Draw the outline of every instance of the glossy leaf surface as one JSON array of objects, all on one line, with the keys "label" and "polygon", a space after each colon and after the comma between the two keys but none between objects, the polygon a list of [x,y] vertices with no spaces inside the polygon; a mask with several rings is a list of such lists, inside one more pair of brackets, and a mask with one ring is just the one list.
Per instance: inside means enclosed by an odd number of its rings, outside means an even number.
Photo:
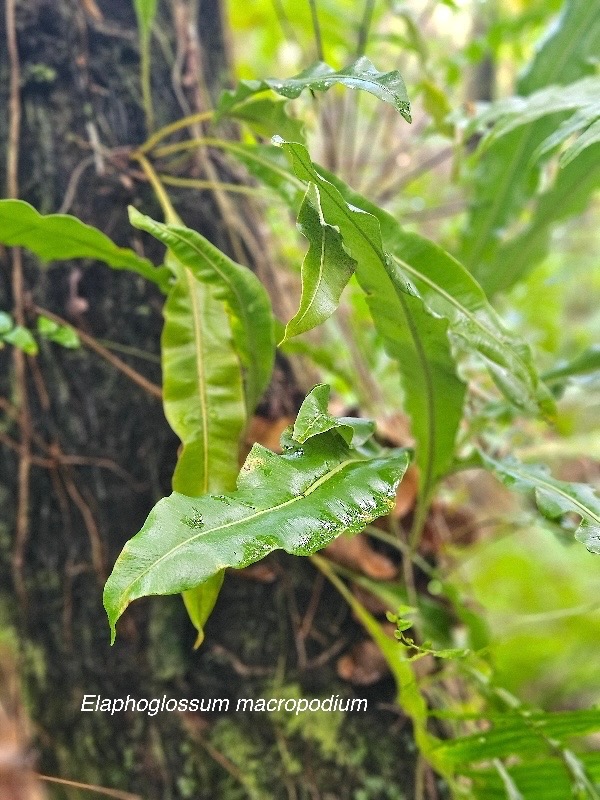
[{"label": "glossy leaf surface", "polygon": [[[246,414],[241,365],[235,351],[229,316],[223,301],[214,296],[216,288],[203,282],[168,249],[166,262],[177,278],[164,306],[165,323],[162,336],[163,402],[166,417],[183,444],[173,476],[173,490],[189,496],[196,496],[209,492],[233,489],[237,472],[239,439],[246,421]],[[200,645],[204,637],[204,626],[216,602],[224,577],[223,570],[201,585],[192,587],[183,592],[183,599],[190,618],[197,631],[196,647]],[[169,212],[173,225],[188,233],[193,233],[178,225],[180,221],[174,212]],[[156,225],[153,221],[138,214],[144,220]],[[214,282],[217,277],[209,272]]]},{"label": "glossy leaf surface", "polygon": [[291,436],[291,440],[301,444],[313,436],[335,429],[349,446],[358,447],[365,444],[375,432],[375,425],[373,421],[361,418],[346,417],[340,418],[333,417],[327,410],[330,391],[329,385],[321,384],[314,387],[303,403],[295,422]]},{"label": "glossy leaf surface", "polygon": [[[318,165],[313,165],[320,176],[335,186],[347,203],[372,215],[379,221],[384,250],[394,258],[408,285],[410,281],[437,313],[448,318],[452,333],[461,337],[461,344],[481,356],[508,400],[521,410],[553,413],[553,400],[536,373],[530,348],[506,328],[490,304],[482,288],[464,266],[435,243],[415,233],[405,231],[391,215],[351,189],[339,179]],[[292,207],[297,207],[298,197],[294,176],[286,172],[284,166],[276,157],[276,148],[261,148],[260,163],[255,166],[248,158],[248,169],[259,179],[281,194]],[[337,274],[329,275],[324,270],[324,280],[337,280]],[[320,237],[314,236],[314,250],[318,249]]]},{"label": "glossy leaf surface", "polygon": [[343,532],[358,532],[374,519],[393,508],[396,488],[408,465],[410,455],[404,450],[382,451],[370,457],[350,447],[338,432],[330,430],[312,436],[302,444],[287,442],[287,451],[279,456],[259,445],[253,447],[239,475],[236,492],[192,498],[175,492],[154,507],[141,531],[124,548],[105,587],[104,600],[113,633],[116,622],[131,600],[151,594],[172,594],[190,589],[228,567],[242,568],[258,560],[277,548],[298,555],[309,555],[324,547]]},{"label": "glossy leaf surface", "polygon": [[363,56],[342,70],[337,71],[323,62],[318,62],[297,75],[287,79],[251,80],[241,81],[235,90],[223,93],[217,111],[221,115],[230,113],[233,108],[255,94],[269,89],[289,99],[297,98],[306,88],[315,91],[325,91],[335,84],[340,84],[347,88],[363,90],[394,106],[407,121],[411,121],[410,104],[403,79],[397,70],[384,73],[378,71],[368,58]]},{"label": "glossy leaf surface", "polygon": [[462,345],[482,356],[507,399],[522,410],[540,410],[545,413],[551,413],[553,409],[552,399],[536,373],[530,349],[522,340],[506,328],[490,304],[483,289],[463,265],[434,242],[418,234],[404,230],[391,215],[351,189],[330,173],[318,167],[319,173],[336,186],[347,202],[375,216],[379,222],[385,250],[395,259],[398,266],[436,312],[448,318],[453,333],[460,337]]},{"label": "glossy leaf surface", "polygon": [[356,276],[366,295],[375,325],[382,336],[388,353],[398,361],[406,395],[406,408],[412,419],[413,433],[417,441],[416,460],[421,470],[423,496],[428,496],[435,482],[446,472],[452,459],[456,432],[461,418],[465,387],[457,376],[448,338],[448,321],[430,312],[423,301],[384,250],[379,221],[375,216],[347,202],[336,187],[322,177],[311,161],[306,148],[299,144],[283,143],[283,147],[290,157],[297,176],[305,181],[315,183],[319,189],[324,219],[327,223],[338,227],[346,247],[357,262]]},{"label": "glossy leaf surface", "polygon": [[298,217],[298,228],[309,241],[309,249],[304,259],[301,272],[302,290],[300,305],[297,314],[287,323],[283,341],[316,327],[332,315],[338,306],[341,294],[354,272],[356,262],[344,249],[342,239],[338,230],[324,220],[319,189],[311,183],[302,202]]},{"label": "glossy leaf surface", "polygon": [[[246,370],[246,393],[248,409],[252,412],[269,382],[274,360],[274,323],[268,294],[258,279],[249,269],[234,262],[200,234],[183,226],[161,224],[131,208],[130,217],[132,224],[150,233],[165,244],[181,265],[198,280],[212,288],[212,297],[227,304],[230,311],[231,326],[236,350]],[[215,407],[215,413],[221,413]]]},{"label": "glossy leaf surface", "polygon": [[[490,304],[482,288],[462,264],[433,242],[417,234],[403,230],[391,215],[377,208],[375,214],[380,221],[385,246],[401,269],[435,310],[449,319],[452,331],[459,336],[463,345],[480,355],[496,376],[501,378],[500,387],[514,405],[522,409],[551,409],[552,403],[535,370],[530,349],[524,342],[507,330]],[[351,200],[360,204],[362,199],[352,195]]]},{"label": "glossy leaf surface", "polygon": [[196,640],[194,644],[194,649],[197,649],[204,642],[204,628],[214,608],[224,581],[225,574],[225,570],[221,570],[203,583],[182,593],[184,603],[190,619],[198,633]]},{"label": "glossy leaf surface", "polygon": [[148,260],[139,256],[131,249],[118,247],[102,232],[72,216],[60,214],[42,215],[26,202],[18,200],[0,200],[0,242],[5,245],[26,247],[44,261],[65,260],[80,258],[90,259],[104,262],[113,268],[130,270],[159,285],[165,291],[168,287],[169,271],[163,268],[157,268]]},{"label": "glossy leaf surface", "polygon": [[223,304],[214,300],[208,288],[199,282],[189,270],[183,268],[167,299],[164,309],[165,322],[162,335],[163,399],[166,416],[171,426],[184,445],[175,470],[173,484],[179,492],[193,496],[201,495],[214,487],[220,490],[233,485],[237,471],[237,444],[246,420],[240,363],[236,356],[228,317]]}]

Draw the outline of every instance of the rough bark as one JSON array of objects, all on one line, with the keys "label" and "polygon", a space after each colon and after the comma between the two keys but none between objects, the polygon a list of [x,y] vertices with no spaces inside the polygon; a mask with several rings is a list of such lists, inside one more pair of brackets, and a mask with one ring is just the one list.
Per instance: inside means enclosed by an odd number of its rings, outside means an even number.
[{"label": "rough bark", "polygon": [[[160,403],[95,354],[43,344],[39,358],[28,359],[25,383],[31,414],[32,453],[28,527],[20,599],[14,583],[14,513],[19,455],[4,441],[0,474],[0,615],[3,627],[18,629],[23,674],[43,772],[138,793],[144,798],[283,797],[350,797],[367,779],[375,781],[372,797],[391,797],[383,787],[410,785],[413,756],[404,756],[406,733],[389,734],[398,721],[395,713],[378,711],[360,719],[331,717],[317,731],[308,723],[295,728],[284,721],[225,715],[123,714],[116,717],[80,711],[82,696],[238,698],[291,690],[317,694],[352,693],[335,675],[335,656],[360,630],[332,589],[323,590],[312,635],[299,645],[298,616],[313,596],[314,574],[310,566],[287,558],[273,559],[273,583],[228,579],[200,652],[192,652],[193,632],[178,597],[138,602],[127,612],[117,645],[111,649],[101,598],[102,582],[125,540],[139,528],[153,502],[168,492],[178,444],[164,419]],[[43,212],[68,211],[102,229],[120,244],[141,248],[158,257],[150,241],[141,241],[126,223],[126,206],[131,202],[158,216],[160,212],[142,176],[119,149],[142,143],[146,134],[138,77],[139,57],[132,4],[116,0],[23,0],[17,4],[17,32],[21,73],[20,195]],[[25,254],[25,308],[47,307],[99,339],[116,341],[130,350],[118,355],[156,385],[161,383],[158,356],[162,298],[156,289],[138,278],[94,264],[63,264],[42,268]],[[178,54],[175,17],[195,4],[174,0],[159,7],[164,48],[153,47],[154,99],[158,125],[169,122],[205,101],[195,85],[174,87],[169,53]],[[221,247],[244,258],[268,282],[271,265],[258,259],[256,246],[234,233],[212,195],[173,193],[183,218]],[[228,68],[221,2],[201,0],[198,37],[204,84],[212,96]],[[272,417],[293,413],[299,398],[287,363],[281,361],[274,388],[262,407]],[[20,431],[12,415],[16,398],[10,349],[0,350],[0,394],[8,438],[17,443]],[[7,150],[9,62],[0,47],[0,146]],[[383,681],[370,696],[372,705],[393,697],[391,681]],[[0,286],[0,306],[10,310],[16,301],[8,279]],[[256,212],[243,200],[234,209],[248,225]],[[51,797],[72,797],[59,787],[53,787]],[[0,253],[7,275],[10,253]],[[6,183],[3,159],[0,166],[0,183]],[[5,39],[5,18],[0,16],[1,38]]]}]

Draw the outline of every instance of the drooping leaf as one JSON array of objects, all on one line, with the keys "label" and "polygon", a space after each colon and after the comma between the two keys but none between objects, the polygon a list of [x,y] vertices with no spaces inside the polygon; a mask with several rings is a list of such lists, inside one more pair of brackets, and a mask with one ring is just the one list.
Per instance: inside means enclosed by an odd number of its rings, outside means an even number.
[{"label": "drooping leaf", "polygon": [[318,62],[295,76],[287,79],[253,80],[241,81],[235,90],[225,92],[220,99],[217,109],[219,115],[229,114],[233,108],[255,94],[269,89],[289,99],[293,99],[299,96],[303,90],[325,91],[335,84],[340,84],[347,88],[363,90],[394,106],[407,121],[411,123],[410,104],[403,79],[397,70],[384,73],[378,71],[369,59],[363,56],[347,67],[338,71],[323,62]]},{"label": "drooping leaf", "polygon": [[482,465],[496,474],[504,484],[510,487],[533,495],[540,513],[550,520],[561,520],[565,514],[574,513],[581,519],[575,533],[575,538],[584,544],[590,552],[600,553],[600,500],[589,485],[562,481],[553,478],[546,467],[519,463],[513,458],[500,460],[493,459],[485,454],[479,453]]},{"label": "drooping leaf", "polygon": [[189,269],[181,268],[179,275],[167,298],[164,309],[165,323],[162,336],[163,400],[167,420],[182,442],[183,448],[178,460],[173,480],[175,490],[194,497],[212,489],[221,490],[234,484],[237,468],[237,444],[246,420],[241,369],[235,350],[227,313],[223,304],[215,300],[209,288],[198,281]]},{"label": "drooping leaf", "polygon": [[[191,496],[232,489],[235,484],[240,436],[246,422],[246,412],[241,363],[236,352],[228,313],[224,302],[228,297],[228,282],[232,280],[231,270],[215,273],[208,264],[196,273],[186,264],[179,260],[173,249],[167,248],[166,263],[176,279],[164,307],[165,324],[162,337],[163,401],[166,417],[183,444],[173,476],[173,490]],[[190,618],[198,632],[196,646],[200,645],[204,636],[204,625],[216,602],[225,572],[221,571],[208,580],[183,592],[183,599]],[[183,245],[193,232],[186,229],[170,203],[164,203],[164,212],[170,224],[184,235],[174,235],[175,246],[185,258],[190,253]],[[148,223],[156,236],[155,226],[164,233],[166,228],[132,211],[133,220]],[[243,293],[244,276],[233,277],[233,284],[239,283]]]},{"label": "drooping leaf", "polygon": [[45,316],[41,315],[37,319],[37,329],[39,334],[47,339],[70,349],[77,349],[80,345],[80,339],[76,332],[71,326],[65,325],[61,325]]},{"label": "drooping leaf", "polygon": [[399,266],[416,285],[424,297],[434,303],[434,308],[450,320],[452,329],[468,348],[478,353],[492,369],[508,399],[521,409],[537,407],[546,413],[552,411],[552,402],[534,367],[530,348],[506,328],[490,304],[483,289],[463,265],[434,242],[415,233],[404,230],[394,217],[345,185],[330,173],[319,167],[318,172],[337,187],[347,202],[375,216],[379,221],[385,249],[395,258]]},{"label": "drooping leaf", "polygon": [[[237,352],[245,369],[246,396],[249,413],[253,411],[269,382],[274,361],[275,346],[273,317],[267,292],[258,279],[249,269],[234,262],[200,234],[183,226],[161,224],[130,207],[130,219],[133,225],[150,233],[166,245],[180,264],[196,278],[213,289],[212,294],[215,300],[225,302],[230,310],[231,327]],[[222,413],[215,407],[215,413]]]},{"label": "drooping leaf", "polygon": [[[168,252],[167,260],[177,277],[164,306],[165,322],[162,335],[163,401],[166,418],[183,443],[173,477],[173,490],[189,496],[197,496],[207,492],[228,490],[234,486],[238,463],[237,457],[239,441],[246,419],[241,363],[236,355],[228,315],[223,303],[213,296],[213,288],[200,282],[190,270],[178,263],[174,255]],[[191,620],[198,632],[197,647],[203,639],[205,623],[217,599],[224,575],[223,570],[208,582],[188,588],[182,595]]]},{"label": "drooping leaf", "polygon": [[303,445],[286,443],[287,451],[279,456],[259,445],[253,447],[239,475],[235,492],[191,498],[176,492],[161,501],[154,507],[141,531],[125,546],[105,586],[104,601],[113,633],[117,619],[133,599],[152,594],[172,594],[190,589],[228,567],[240,568],[253,563],[279,547],[295,555],[309,555],[325,546],[343,532],[358,532],[374,519],[392,509],[397,485],[407,468],[409,456],[405,450],[384,451],[369,457],[351,448],[337,431],[331,430],[310,437]]},{"label": "drooping leaf", "polygon": [[341,294],[354,272],[355,262],[344,249],[341,236],[336,228],[326,223],[323,217],[319,190],[314,184],[310,184],[299,211],[298,220],[298,228],[309,241],[309,249],[302,264],[302,291],[299,309],[286,326],[283,342],[292,337],[316,327],[333,314],[338,305]]},{"label": "drooping leaf", "polygon": [[102,232],[72,216],[60,214],[41,215],[28,203],[18,200],[0,200],[0,243],[11,246],[21,246],[30,250],[44,261],[67,260],[78,258],[90,259],[104,262],[113,268],[130,270],[159,285],[163,290],[167,290],[170,272],[163,268],[157,268],[147,259],[140,257],[131,249],[118,247]]},{"label": "drooping leaf", "polygon": [[[488,294],[507,287],[521,276],[499,248],[511,245],[505,234],[506,228],[532,196],[538,183],[539,166],[532,162],[532,156],[563,120],[560,114],[546,117],[509,133],[494,143],[483,153],[475,156],[476,164],[473,199],[459,256]],[[568,0],[551,34],[544,39],[528,69],[517,83],[517,94],[524,98],[552,84],[564,86],[594,72],[593,62],[600,50],[600,18],[596,3],[585,0]],[[555,208],[547,221],[538,216],[536,231],[538,240],[543,239],[549,227],[560,214],[560,206],[574,201],[573,194],[558,194],[554,196]],[[573,190],[581,204],[598,183],[587,181],[580,186],[574,184]],[[530,269],[535,263],[530,258],[519,261],[523,269]],[[569,168],[587,154],[588,150],[570,163]],[[510,280],[503,275],[508,269]]]},{"label": "drooping leaf", "polygon": [[417,292],[404,277],[392,259],[385,253],[379,223],[375,216],[347,202],[335,186],[323,178],[312,163],[305,147],[295,143],[281,143],[289,155],[298,178],[317,185],[320,193],[323,216],[328,224],[338,227],[346,247],[357,263],[356,276],[365,293],[376,326],[383,338],[388,353],[398,361],[405,389],[407,411],[411,416],[414,436],[417,442],[416,459],[421,471],[423,497],[428,496],[434,484],[447,470],[452,458],[455,436],[461,418],[465,387],[457,376],[448,338],[448,321],[430,312]]}]

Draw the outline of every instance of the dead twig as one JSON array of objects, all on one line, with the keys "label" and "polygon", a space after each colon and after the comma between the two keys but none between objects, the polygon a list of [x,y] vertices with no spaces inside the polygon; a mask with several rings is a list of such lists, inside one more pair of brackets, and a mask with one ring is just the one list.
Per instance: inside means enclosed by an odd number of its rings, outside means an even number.
[{"label": "dead twig", "polygon": [[306,671],[321,668],[341,652],[349,643],[349,638],[342,638],[337,640],[329,647],[324,650],[318,655],[308,661],[305,666]]},{"label": "dead twig", "polygon": [[[0,431],[0,443],[18,453],[21,453],[22,447],[20,443],[16,441],[6,434]],[[49,469],[53,468],[55,465],[52,460],[32,455],[30,457],[31,464],[37,466]]]},{"label": "dead twig", "polygon": [[[110,458],[102,457],[83,456],[75,454],[68,454],[61,452],[59,456],[55,453],[47,457],[32,455],[31,460],[32,465],[48,469],[55,469],[58,465],[86,466],[109,470],[129,484],[134,491],[143,491],[147,484],[136,481],[131,474]],[[18,422],[19,417],[18,410],[4,398],[0,396],[0,410],[4,411],[12,420]],[[20,443],[11,438],[8,434],[0,432],[0,441],[13,451],[20,452],[21,448]],[[38,435],[33,432],[32,440],[44,453],[49,454],[50,446]]]},{"label": "dead twig", "polygon": [[255,666],[247,665],[241,661],[232,653],[221,645],[215,644],[212,648],[212,653],[216,655],[224,657],[228,661],[235,672],[242,677],[271,676],[275,673],[271,667]]},{"label": "dead twig", "polygon": [[37,778],[45,782],[60,785],[74,789],[79,789],[113,798],[116,800],[142,800],[142,798],[138,795],[123,791],[108,788],[55,777],[42,774],[38,774]]},{"label": "dead twig", "polygon": [[158,399],[162,399],[162,389],[158,386],[150,381],[104,347],[93,337],[61,317],[41,307],[35,306],[36,313],[44,315],[58,324],[70,327],[76,332],[80,339],[87,347],[95,352],[115,367],[148,393]]},{"label": "dead twig", "polygon": [[87,531],[89,540],[93,567],[99,583],[102,587],[108,575],[106,567],[106,561],[104,544],[102,540],[101,535],[91,510],[89,506],[77,488],[70,475],[65,472],[63,478],[67,492],[80,513]]},{"label": "dead twig", "polygon": [[298,631],[299,635],[306,639],[310,631],[320,602],[325,579],[322,573],[317,573],[313,584],[313,588],[307,609]]},{"label": "dead twig", "polygon": [[[12,571],[16,594],[23,609],[27,606],[27,593],[23,575],[24,557],[29,528],[29,509],[32,427],[28,399],[27,376],[27,356],[16,346],[13,351],[16,390],[18,399],[20,438],[20,451],[18,467],[18,479],[15,541],[12,556]],[[16,0],[5,0],[6,36],[10,70],[9,83],[9,124],[6,167],[7,173],[7,197],[16,199],[19,195],[18,175],[21,120],[21,106],[20,89],[21,73],[18,49],[15,12]],[[13,311],[16,324],[25,325],[25,293],[22,254],[20,248],[13,248],[12,253],[12,275]]]},{"label": "dead twig", "polygon": [[64,214],[69,211],[74,201],[80,181],[86,169],[95,164],[95,156],[91,155],[82,159],[71,174],[63,200],[59,208],[57,213]]}]

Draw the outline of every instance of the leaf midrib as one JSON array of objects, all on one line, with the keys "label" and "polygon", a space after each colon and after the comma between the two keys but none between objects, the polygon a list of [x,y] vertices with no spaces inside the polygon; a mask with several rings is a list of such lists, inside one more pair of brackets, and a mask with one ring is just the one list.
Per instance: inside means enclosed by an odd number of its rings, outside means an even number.
[{"label": "leaf midrib", "polygon": [[[130,584],[121,591],[121,596],[128,596],[131,589],[159,564],[181,548],[186,546],[205,535],[210,534],[253,521],[262,516],[279,510],[295,503],[300,502],[333,477],[347,467],[360,463],[365,463],[370,459],[356,458],[346,460],[318,479],[303,492],[282,503],[261,510],[247,516],[212,528],[208,528],[190,537],[183,542],[179,543],[161,556],[145,569],[142,573],[138,574]],[[129,605],[129,600],[120,606],[120,613]]]},{"label": "leaf midrib", "polygon": [[[395,261],[404,269],[426,284],[451,304],[474,324],[484,333],[492,338],[499,346],[503,347],[508,346],[498,338],[494,332],[490,330],[467,308],[459,301],[440,286],[421,272],[411,266],[402,259],[395,255],[392,255]],[[531,377],[531,372],[516,350],[511,350],[511,354],[522,370],[524,375]]]},{"label": "leaf midrib", "polygon": [[[368,78],[357,74],[346,73],[342,71],[323,75],[297,79],[289,79],[285,82],[293,92],[297,87],[301,90],[317,83],[327,84],[327,89],[339,82],[348,88],[361,88],[371,94],[377,94],[366,87],[374,88],[390,98],[394,106],[406,107],[408,103],[392,90],[372,77]],[[277,81],[265,81],[270,89],[279,94],[288,87]],[[390,73],[379,73],[380,77]],[[356,87],[351,84],[356,83]]]},{"label": "leaf midrib", "polygon": [[321,235],[320,250],[319,267],[317,279],[315,282],[313,290],[308,300],[308,303],[303,312],[295,322],[295,326],[299,326],[311,310],[315,303],[319,288],[323,279],[325,254],[325,230],[322,224],[320,231]]},{"label": "leaf midrib", "polygon": [[437,427],[435,415],[433,379],[428,361],[419,335],[406,303],[406,298],[402,297],[400,292],[396,292],[403,310],[415,347],[421,366],[425,381],[428,424],[426,449],[427,455],[426,467],[420,494],[423,506],[428,502],[434,481],[433,471],[435,452],[435,443],[437,432]]},{"label": "leaf midrib", "polygon": [[[548,491],[559,495],[579,509],[581,509],[580,515],[587,520],[591,519],[600,526],[600,517],[589,508],[576,498],[554,484],[546,481],[542,478],[536,476],[534,480],[534,488],[542,487]],[[528,482],[532,482],[531,476],[521,472],[517,468],[511,467],[511,470]]]},{"label": "leaf midrib", "polygon": [[[433,383],[427,360],[418,333],[415,328],[401,291],[399,291],[387,271],[383,246],[380,251],[353,218],[348,204],[342,199],[342,206],[335,195],[339,191],[331,184],[319,175],[322,187],[330,199],[348,220],[371,249],[375,255],[392,286],[404,313],[424,375],[426,385],[427,409],[428,424],[427,459],[423,484],[422,497],[426,498],[430,492],[433,481],[433,464],[434,460],[436,427],[435,420],[435,411],[433,401]],[[316,172],[311,166],[307,167],[300,155],[295,155],[308,173]],[[379,224],[377,218],[360,208],[361,212],[371,217]],[[334,192],[329,189],[330,185]]]},{"label": "leaf midrib", "polygon": [[[205,259],[220,278],[228,287],[237,300],[237,311],[243,319],[246,334],[253,330],[247,310],[242,296],[239,292],[236,285],[230,278],[220,267],[218,262],[196,244],[190,236],[189,240],[179,232],[175,226],[167,228],[169,234],[173,235],[179,242],[190,247],[196,253],[200,259]],[[254,366],[254,370],[250,369],[248,376],[248,382],[253,390],[248,393],[255,396],[259,393],[257,388],[258,383],[256,373],[260,374],[259,362],[253,352],[253,348],[249,346],[246,350],[250,361]],[[193,275],[193,270],[186,265],[186,269]]]},{"label": "leaf midrib", "polygon": [[[208,492],[209,470],[209,438],[208,427],[209,421],[206,378],[204,366],[204,341],[200,317],[197,293],[199,283],[191,271],[186,266],[185,273],[191,299],[197,372],[197,384],[201,408],[202,424],[203,459],[203,492]],[[205,291],[204,287],[200,288]]]}]

